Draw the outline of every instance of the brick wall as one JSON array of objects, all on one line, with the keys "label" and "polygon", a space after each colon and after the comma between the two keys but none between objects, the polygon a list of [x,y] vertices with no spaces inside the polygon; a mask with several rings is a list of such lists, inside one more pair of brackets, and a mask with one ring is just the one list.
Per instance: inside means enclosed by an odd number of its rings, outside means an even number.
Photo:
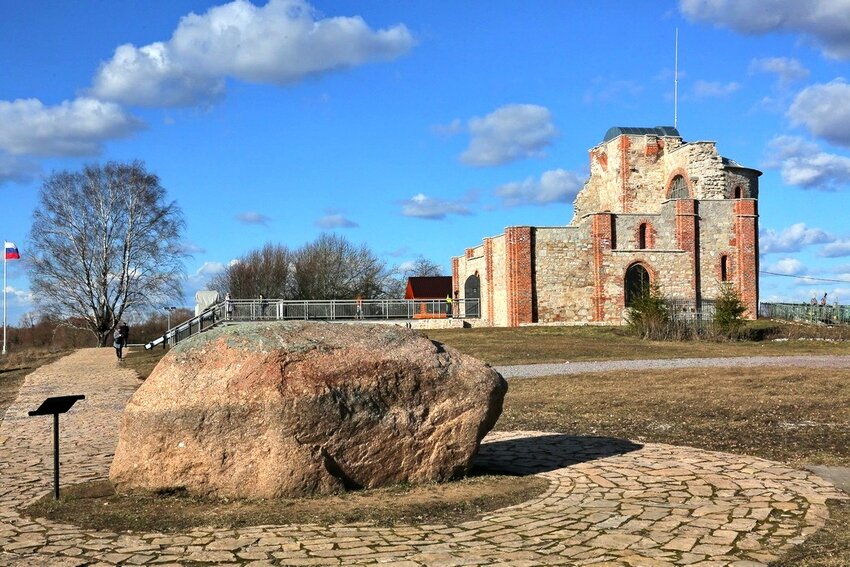
[{"label": "brick wall", "polygon": [[743,315],[751,319],[756,319],[758,308],[758,230],[756,200],[742,199],[734,201],[735,215],[735,239],[737,247],[736,281],[738,294],[748,311]]},{"label": "brick wall", "polygon": [[505,232],[505,252],[507,269],[506,280],[508,311],[508,326],[514,327],[522,323],[533,323],[534,299],[533,282],[532,227],[508,227]]}]

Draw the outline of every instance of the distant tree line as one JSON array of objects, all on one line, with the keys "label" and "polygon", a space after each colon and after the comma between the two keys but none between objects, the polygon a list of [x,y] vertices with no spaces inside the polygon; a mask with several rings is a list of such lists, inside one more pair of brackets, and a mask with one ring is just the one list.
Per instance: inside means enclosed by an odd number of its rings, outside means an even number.
[{"label": "distant tree line", "polygon": [[440,266],[422,257],[406,268],[390,267],[365,245],[356,245],[339,235],[323,234],[314,241],[294,250],[283,245],[269,243],[238,258],[210,280],[207,286],[223,295],[228,292],[235,298],[255,298],[261,295],[268,298],[299,300],[318,300],[366,298],[403,298],[407,277],[440,275]]}]

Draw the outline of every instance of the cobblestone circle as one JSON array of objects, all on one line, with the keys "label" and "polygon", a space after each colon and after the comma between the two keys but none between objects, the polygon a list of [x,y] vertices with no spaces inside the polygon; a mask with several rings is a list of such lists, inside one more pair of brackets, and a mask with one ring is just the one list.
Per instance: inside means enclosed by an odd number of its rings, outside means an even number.
[{"label": "cobblestone circle", "polygon": [[827,517],[826,499],[848,497],[815,475],[762,459],[659,444],[638,445],[627,440],[571,436],[540,432],[501,433],[489,435],[478,457],[486,466],[517,474],[538,474],[550,481],[548,491],[533,500],[487,514],[479,520],[452,525],[421,525],[378,527],[369,524],[260,526],[238,529],[197,529],[181,534],[90,531],[41,519],[22,518],[17,509],[52,490],[52,420],[48,417],[31,418],[26,415],[47,396],[84,393],[87,397],[62,418],[62,483],[67,484],[106,478],[117,438],[120,413],[139,383],[132,371],[119,367],[110,349],[85,349],[42,368],[27,377],[17,400],[10,406],[0,427],[0,565],[251,565],[509,565],[517,567],[537,565],[592,565],[646,567],[677,565],[749,567],[763,565],[816,531]]}]

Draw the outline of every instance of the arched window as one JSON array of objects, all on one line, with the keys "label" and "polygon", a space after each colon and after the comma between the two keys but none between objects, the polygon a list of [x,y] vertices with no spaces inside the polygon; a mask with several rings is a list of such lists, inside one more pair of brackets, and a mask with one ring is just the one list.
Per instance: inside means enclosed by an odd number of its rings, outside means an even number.
[{"label": "arched window", "polygon": [[735,199],[739,199],[743,198],[743,190],[741,186],[736,186],[734,189],[734,197]]},{"label": "arched window", "polygon": [[628,268],[625,275],[624,289],[625,305],[627,307],[631,306],[636,299],[649,292],[650,281],[649,274],[645,267],[639,263],[635,263]]},{"label": "arched window", "polygon": [[690,194],[688,188],[685,178],[681,175],[677,175],[672,180],[670,188],[670,199],[686,199],[690,198]]},{"label": "arched window", "polygon": [[720,259],[720,278],[722,282],[728,281],[728,255],[722,255]]},{"label": "arched window", "polygon": [[641,223],[639,227],[638,236],[638,249],[647,249],[647,236],[648,228],[646,223]]}]

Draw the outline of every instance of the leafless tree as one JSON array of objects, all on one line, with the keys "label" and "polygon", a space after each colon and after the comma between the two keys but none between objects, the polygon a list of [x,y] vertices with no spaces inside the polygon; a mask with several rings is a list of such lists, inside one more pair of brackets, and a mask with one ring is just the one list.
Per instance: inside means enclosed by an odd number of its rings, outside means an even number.
[{"label": "leafless tree", "polygon": [[295,254],[283,245],[267,243],[263,248],[251,251],[228,266],[225,270],[214,276],[208,285],[212,289],[219,291],[222,296],[229,291],[235,298],[256,298],[262,294],[265,298],[288,299],[293,298],[293,277]]},{"label": "leafless tree", "polygon": [[184,225],[181,211],[174,201],[166,201],[166,193],[157,176],[148,172],[141,162],[123,163],[110,162],[102,167],[94,165],[85,167],[82,172],[57,172],[47,178],[41,187],[39,204],[34,212],[30,238],[32,246],[31,279],[33,292],[41,312],[56,319],[67,321],[93,332],[101,346],[108,344],[114,329],[128,311],[143,312],[182,297],[181,284],[184,274],[182,259],[186,256],[179,243]]},{"label": "leafless tree", "polygon": [[261,249],[251,251],[234,261],[222,272],[213,277],[208,286],[223,294],[229,291],[234,298],[257,298],[261,293],[265,298],[282,299],[353,299],[359,296],[366,298],[382,296],[388,276],[384,263],[366,245],[356,246],[341,236],[325,234],[293,251],[282,245],[267,244]]},{"label": "leafless tree", "polygon": [[419,277],[438,276],[442,275],[442,270],[441,266],[430,260],[420,256],[410,264],[397,266],[393,271],[387,283],[385,290],[385,296],[393,298],[404,298],[408,278],[413,277]]},{"label": "leafless tree", "polygon": [[295,298],[300,299],[352,299],[356,297],[370,298],[380,296],[383,291],[387,277],[385,264],[365,245],[357,246],[340,236],[331,234],[323,234],[313,242],[306,245],[297,251],[294,266]]}]

